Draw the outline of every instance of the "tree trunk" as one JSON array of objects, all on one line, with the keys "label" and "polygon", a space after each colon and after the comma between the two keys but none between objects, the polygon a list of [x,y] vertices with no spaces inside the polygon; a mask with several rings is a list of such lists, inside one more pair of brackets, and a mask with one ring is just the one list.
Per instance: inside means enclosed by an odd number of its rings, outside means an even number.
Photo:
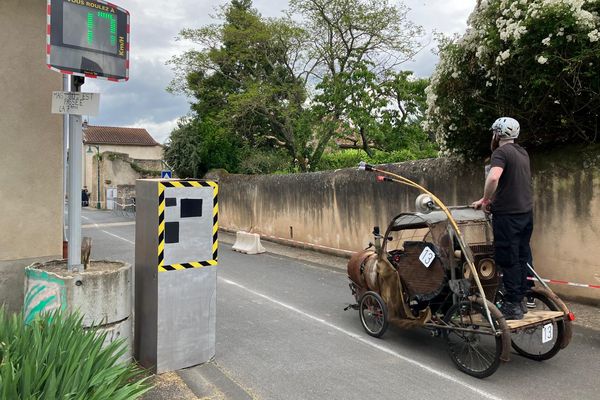
[{"label": "tree trunk", "polygon": [[373,157],[373,153],[368,144],[367,138],[365,136],[364,127],[361,126],[359,129],[360,134],[362,141],[362,147],[369,157]]}]

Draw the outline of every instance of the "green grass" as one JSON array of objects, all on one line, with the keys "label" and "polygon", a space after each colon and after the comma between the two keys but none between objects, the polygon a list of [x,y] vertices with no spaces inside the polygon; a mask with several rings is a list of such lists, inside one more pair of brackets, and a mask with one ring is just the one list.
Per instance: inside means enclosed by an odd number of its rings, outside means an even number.
[{"label": "green grass", "polygon": [[118,359],[125,353],[126,349],[123,341],[116,341],[102,348],[106,335],[94,329],[83,329],[81,325],[82,318],[76,315],[64,315],[57,313],[40,317],[26,325],[21,314],[9,314],[0,307],[0,400],[29,400],[116,400],[137,399],[150,388],[146,380],[141,378],[142,370],[131,364],[117,363]]}]

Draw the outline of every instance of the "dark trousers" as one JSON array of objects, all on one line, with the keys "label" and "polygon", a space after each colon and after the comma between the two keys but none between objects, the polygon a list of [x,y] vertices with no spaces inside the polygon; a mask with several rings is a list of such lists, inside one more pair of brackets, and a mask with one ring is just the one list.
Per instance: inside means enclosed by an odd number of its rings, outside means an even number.
[{"label": "dark trousers", "polygon": [[519,214],[507,214],[493,215],[493,223],[495,258],[496,264],[500,267],[503,272],[503,281],[505,292],[504,300],[516,303],[521,302],[530,285],[527,280],[528,271],[527,262],[531,263],[531,250],[529,244],[533,229],[533,212]]}]

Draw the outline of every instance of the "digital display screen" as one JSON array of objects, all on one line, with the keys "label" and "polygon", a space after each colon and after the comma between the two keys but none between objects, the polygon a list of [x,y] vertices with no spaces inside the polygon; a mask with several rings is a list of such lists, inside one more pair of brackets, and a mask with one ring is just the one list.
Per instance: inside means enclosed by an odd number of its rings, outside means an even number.
[{"label": "digital display screen", "polygon": [[117,55],[118,51],[117,28],[117,16],[113,13],[102,11],[72,3],[64,3],[63,8],[63,21],[70,21],[63,25],[63,42],[68,45],[92,49]]},{"label": "digital display screen", "polygon": [[47,32],[46,64],[52,69],[62,73],[74,74],[93,78],[97,77],[115,81],[127,80],[129,76],[129,48],[130,16],[127,10],[103,0],[47,0],[48,19]]}]

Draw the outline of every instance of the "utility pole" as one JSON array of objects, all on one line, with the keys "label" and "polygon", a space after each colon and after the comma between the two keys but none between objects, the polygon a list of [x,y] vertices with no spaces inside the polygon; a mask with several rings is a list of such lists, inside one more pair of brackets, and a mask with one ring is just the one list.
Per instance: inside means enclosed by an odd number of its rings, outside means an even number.
[{"label": "utility pole", "polygon": [[[69,186],[68,219],[69,230],[68,237],[68,270],[71,271],[75,270],[82,271],[81,258],[81,224],[82,202],[81,192],[82,174],[83,132],[82,134],[82,119],[81,115],[77,115],[69,114],[69,157],[68,180]],[[84,81],[84,77],[72,75],[71,78],[71,86],[72,92],[80,92]]]}]

